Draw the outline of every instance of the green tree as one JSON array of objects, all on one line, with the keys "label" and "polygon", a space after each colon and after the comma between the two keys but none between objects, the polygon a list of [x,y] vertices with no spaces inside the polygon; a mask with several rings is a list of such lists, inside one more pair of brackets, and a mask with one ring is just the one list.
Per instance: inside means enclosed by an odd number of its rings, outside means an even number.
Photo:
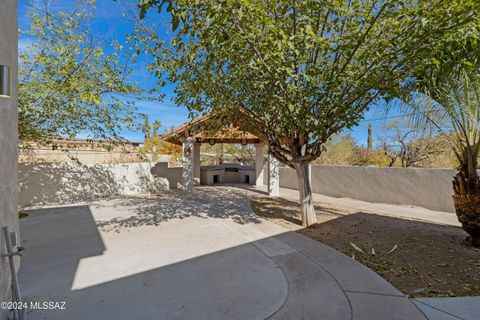
[{"label": "green tree", "polygon": [[58,2],[45,0],[42,5],[36,6],[38,2],[32,2],[29,14],[31,21],[30,29],[21,31],[23,37],[33,40],[31,44],[19,54],[19,137],[22,142],[37,141],[48,141],[53,136],[75,136],[81,132],[86,133],[92,138],[116,141],[121,140],[120,132],[125,128],[134,130],[138,129],[135,100],[150,98],[146,91],[140,88],[137,83],[131,80],[132,66],[137,59],[136,48],[131,44],[122,44],[116,41],[109,42],[95,37],[91,34],[89,25],[94,18],[95,0],[79,0],[69,13],[60,11],[55,6]]},{"label": "green tree", "polygon": [[[233,0],[200,2],[196,0],[141,0],[140,5],[143,16],[150,7],[157,6],[161,12],[163,4],[172,16],[173,39],[167,46],[149,31],[144,36],[146,50],[158,58],[152,68],[163,81],[163,75],[176,84],[177,102],[199,112],[210,111],[217,113],[238,115],[267,138],[270,153],[286,165],[295,169],[298,177],[303,226],[316,223],[308,174],[308,164],[319,156],[330,137],[344,128],[349,128],[358,123],[366,109],[381,98],[388,99],[399,94],[407,79],[411,58],[424,52],[421,41],[422,23],[417,11],[418,1],[411,0],[395,1],[358,0],[346,1],[330,0],[274,1]],[[442,28],[444,20],[440,19],[438,28]]]}]

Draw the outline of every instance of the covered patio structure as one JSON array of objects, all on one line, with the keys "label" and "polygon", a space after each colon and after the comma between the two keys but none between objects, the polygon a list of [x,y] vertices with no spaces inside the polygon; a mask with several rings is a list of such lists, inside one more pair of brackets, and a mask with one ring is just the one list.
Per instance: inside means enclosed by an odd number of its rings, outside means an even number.
[{"label": "covered patio structure", "polygon": [[[254,144],[255,148],[255,157],[254,178],[250,179],[248,173],[241,173],[240,176],[248,176],[248,178],[239,182],[246,182],[261,188],[264,184],[264,150],[266,143],[265,137],[259,132],[241,120],[232,118],[226,118],[208,113],[189,122],[183,124],[165,133],[161,138],[167,142],[182,146],[182,188],[187,195],[192,194],[194,185],[200,183],[201,179],[201,167],[200,152],[201,144],[206,143],[211,145],[220,144],[239,144],[243,145]],[[268,153],[267,177],[268,185],[268,194],[272,196],[279,196],[279,161]]]}]

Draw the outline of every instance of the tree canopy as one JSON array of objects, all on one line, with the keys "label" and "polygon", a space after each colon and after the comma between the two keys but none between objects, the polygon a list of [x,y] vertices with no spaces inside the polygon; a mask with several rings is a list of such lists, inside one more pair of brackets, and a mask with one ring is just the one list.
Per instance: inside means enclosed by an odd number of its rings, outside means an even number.
[{"label": "tree canopy", "polygon": [[[409,62],[417,59],[427,48],[420,41],[422,32],[437,33],[451,16],[446,16],[444,21],[435,21],[435,26],[421,18],[426,6],[416,7],[416,1],[235,1],[205,2],[180,0],[164,1],[141,1],[143,13],[152,6],[164,7],[172,14],[173,41],[167,46],[158,41],[150,41],[147,50],[158,57],[154,70],[176,84],[177,102],[197,111],[213,110],[222,113],[243,113],[268,139],[272,153],[285,164],[292,166],[296,162],[308,162],[318,157],[325,142],[341,129],[354,126],[362,117],[364,111],[381,98],[388,99],[399,96],[402,88],[409,79]],[[440,2],[432,0],[431,5]]]},{"label": "tree canopy", "polygon": [[[241,114],[244,120],[264,134],[268,141],[270,153],[285,164],[297,170],[303,212],[308,208],[312,213],[311,192],[305,166],[321,154],[327,141],[341,130],[356,125],[368,108],[380,100],[403,96],[409,83],[416,80],[411,70],[425,71],[429,69],[423,63],[426,58],[428,65],[434,61],[429,47],[448,30],[455,30],[461,26],[475,1],[460,1],[447,4],[440,0],[424,1],[406,0],[398,1],[358,0],[341,1],[335,0],[310,0],[296,1],[274,0],[231,0],[202,2],[197,0],[142,0],[139,5],[143,15],[155,5],[161,13],[164,8],[171,13],[173,40],[166,46],[155,34],[147,33],[145,37],[146,50],[157,57],[152,68],[160,79],[166,78],[176,85],[177,103],[185,105],[191,110],[220,113]],[[428,41],[422,42],[428,34]]]},{"label": "tree canopy", "polygon": [[19,136],[21,141],[48,141],[51,136],[74,136],[83,133],[94,139],[121,140],[121,131],[126,128],[136,130],[138,117],[134,102],[139,99],[152,99],[148,92],[131,79],[138,52],[132,43],[123,44],[117,41],[109,41],[92,35],[89,24],[95,16],[95,0],[81,0],[68,12],[64,12],[50,6],[50,1],[45,1],[44,5],[38,6],[32,2],[29,14],[31,21],[30,29],[21,30],[25,38],[31,40],[31,44],[21,51],[19,57]]}]

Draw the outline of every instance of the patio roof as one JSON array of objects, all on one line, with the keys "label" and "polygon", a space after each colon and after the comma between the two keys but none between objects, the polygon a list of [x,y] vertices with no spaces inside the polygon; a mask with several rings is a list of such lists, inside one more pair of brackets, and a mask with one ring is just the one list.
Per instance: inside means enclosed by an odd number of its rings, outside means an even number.
[{"label": "patio roof", "polygon": [[241,119],[230,116],[228,117],[207,113],[170,130],[162,135],[161,138],[166,141],[178,145],[182,145],[183,140],[188,137],[194,137],[197,143],[205,143],[214,144],[218,143],[241,144],[248,144],[263,143],[265,140],[262,134],[247,124]]}]

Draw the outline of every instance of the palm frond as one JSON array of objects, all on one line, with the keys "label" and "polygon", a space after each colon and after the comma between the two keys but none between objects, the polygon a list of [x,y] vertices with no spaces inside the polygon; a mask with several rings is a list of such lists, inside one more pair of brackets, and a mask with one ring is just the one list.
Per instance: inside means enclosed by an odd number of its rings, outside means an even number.
[{"label": "palm frond", "polygon": [[403,107],[415,110],[410,119],[411,125],[418,129],[428,123],[432,125],[447,137],[460,164],[459,173],[454,182],[455,192],[464,193],[476,192],[478,176],[477,170],[478,160],[480,153],[480,74],[469,69],[460,69],[455,74],[425,85],[422,91],[414,93]]}]

